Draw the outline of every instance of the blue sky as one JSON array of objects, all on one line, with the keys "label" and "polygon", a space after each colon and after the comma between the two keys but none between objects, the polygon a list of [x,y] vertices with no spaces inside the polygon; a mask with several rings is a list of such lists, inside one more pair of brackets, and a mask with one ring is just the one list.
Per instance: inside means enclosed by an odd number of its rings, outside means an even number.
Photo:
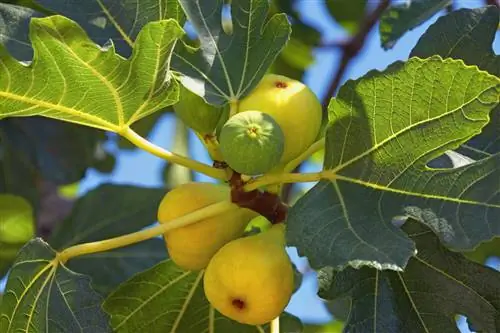
[{"label": "blue sky", "polygon": [[[117,159],[117,164],[113,173],[109,175],[102,174],[94,170],[90,170],[81,184],[81,194],[104,182],[123,183],[145,186],[160,186],[162,182],[162,172],[163,162],[157,158],[145,152],[137,150],[130,152],[121,152]],[[385,51],[381,48],[377,28],[372,31],[362,52],[352,63],[343,79],[357,78],[372,69],[383,69],[395,61],[407,59],[409,53],[427,27],[436,20],[437,16],[424,25],[408,33],[390,51]],[[319,299],[315,296],[316,284],[314,272],[305,276],[303,284],[290,303],[287,310],[308,322],[324,322],[329,320],[330,316]],[[340,55],[337,49],[319,49],[315,51],[315,62],[305,75],[304,80],[318,96],[322,98],[335,69]],[[344,32],[329,16],[325,10],[323,0],[303,0],[298,3],[298,8],[303,15],[303,19],[323,32],[325,42],[332,41],[337,41],[345,36]],[[168,148],[175,128],[171,115],[164,118],[154,129],[149,139],[161,146]],[[196,138],[192,136],[190,143],[194,158],[210,163],[208,156]],[[476,7],[484,1],[481,0],[457,1],[459,7]],[[294,249],[290,249],[289,253],[300,269],[305,263],[305,259],[298,258]],[[498,54],[500,49],[500,42],[498,36],[493,47]],[[197,174],[196,179],[202,181],[211,181],[206,177]],[[312,171],[317,169],[318,165],[308,165],[306,171]],[[498,261],[492,260],[492,266],[498,267]],[[117,148],[110,144],[107,148],[113,151]],[[461,324],[461,330],[468,331]]]}]

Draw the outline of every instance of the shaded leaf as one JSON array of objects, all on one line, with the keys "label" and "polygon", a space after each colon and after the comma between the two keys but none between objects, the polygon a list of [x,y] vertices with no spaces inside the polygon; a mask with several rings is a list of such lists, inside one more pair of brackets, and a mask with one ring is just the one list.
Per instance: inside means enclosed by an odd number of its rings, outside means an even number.
[{"label": "shaded leaf", "polygon": [[32,59],[33,53],[32,49],[30,45],[28,36],[29,32],[29,20],[33,17],[41,17],[43,15],[32,9],[11,4],[0,3],[0,44],[4,45],[11,55],[21,61],[28,61]]},{"label": "shaded leaf", "polygon": [[[461,59],[468,65],[476,65],[494,75],[500,76],[500,56],[495,54],[492,47],[499,22],[500,11],[495,5],[481,8],[458,10],[438,19],[422,36],[411,52],[411,56],[428,57],[435,54],[446,57]],[[490,154],[500,153],[500,107],[496,107],[490,114],[491,118],[490,123],[482,130],[481,134],[471,139],[467,144],[468,146]],[[474,158],[483,157],[470,155],[476,153],[464,147],[461,151]]]},{"label": "shaded leaf", "polygon": [[[55,229],[48,242],[56,249],[61,250],[73,245],[115,237],[140,230],[153,224],[156,220],[157,208],[166,191],[158,188],[146,188],[124,185],[112,185],[106,184],[98,187],[77,200],[73,209],[72,214]],[[73,258],[68,263],[69,268],[92,277],[92,286],[104,295],[108,293],[137,272],[140,272],[167,258],[164,240],[156,238],[130,246],[100,253]]]},{"label": "shaded leaf", "polygon": [[379,29],[382,45],[386,49],[391,48],[396,42],[400,38],[408,31],[420,25],[451,3],[451,0],[411,0],[400,4],[394,5],[390,7],[385,11],[380,20]]},{"label": "shaded leaf", "polygon": [[[132,56],[128,61],[115,54],[113,47],[103,50],[89,40],[85,32],[71,20],[60,16],[32,19],[30,36],[36,55],[35,60],[28,68],[13,59],[3,50],[0,56],[0,63],[5,72],[0,81],[0,113],[2,117],[40,115],[116,132],[126,129],[132,123],[156,111],[176,102],[178,93],[177,86],[169,77],[168,67],[170,55],[177,38],[183,34],[182,30],[175,21],[170,20],[151,23],[144,28],[139,36]],[[50,81],[50,90],[46,86]]]},{"label": "shaded leaf", "polygon": [[355,267],[362,265],[401,270],[414,252],[413,242],[398,228],[391,223],[394,217],[404,215],[415,217],[429,225],[449,247],[461,250],[472,249],[480,242],[500,234],[500,198],[497,194],[500,183],[500,154],[456,169],[431,169],[426,166],[428,162],[463,143],[479,132],[488,123],[488,114],[499,102],[500,80],[474,67],[465,66],[462,61],[434,57],[425,60],[414,58],[405,63],[395,63],[383,72],[372,71],[361,79],[347,82],[329,106],[330,123],[327,130],[324,178],[329,178],[315,185],[289,212],[287,234],[289,244],[297,247],[300,254],[308,257],[313,268],[327,266],[337,267],[349,264]]},{"label": "shaded leaf", "polygon": [[205,1],[201,0],[179,0],[186,14],[187,18],[193,25],[201,42],[200,49],[194,49],[182,43],[177,44],[172,61],[172,68],[181,73],[180,81],[189,89],[205,99],[209,104],[220,105],[242,98],[258,83],[287,41],[290,34],[290,24],[284,14],[277,14],[273,16],[265,23],[269,6],[268,0],[231,0],[232,34],[227,34],[222,27],[222,13],[224,0]]},{"label": "shaded leaf", "polygon": [[[235,332],[242,333],[253,332],[260,333],[268,331],[268,326],[250,326],[237,323],[223,316],[211,307],[204,295],[202,279],[204,271],[185,271],[176,266],[171,260],[167,260],[142,273],[135,276],[123,284],[115,291],[108,296],[103,305],[104,309],[111,317],[111,325],[116,332],[139,332],[146,331],[152,333],[174,332],[179,333],[206,332]],[[299,326],[294,332],[300,332]],[[288,325],[292,324],[289,320]]]},{"label": "shaded leaf", "polygon": [[359,24],[363,18],[366,10],[367,0],[327,0],[326,3],[327,8],[331,16],[343,27],[352,34],[356,32]]},{"label": "shaded leaf", "polygon": [[463,255],[451,252],[442,246],[434,233],[420,223],[408,220],[402,228],[417,244],[418,254],[410,260],[404,272],[379,271],[368,268],[357,270],[349,268],[341,272],[335,272],[329,268],[323,270],[321,274],[319,296],[328,299],[335,299],[339,297],[350,297],[352,301],[351,312],[344,332],[382,332],[386,333],[459,332],[455,320],[455,315],[464,314],[479,332],[497,332],[500,328],[500,287],[498,283],[500,273],[487,267],[468,261]]},{"label": "shaded leaf", "polygon": [[21,332],[87,332],[91,333],[100,332],[111,332],[108,323],[108,318],[101,308],[102,299],[90,286],[90,278],[84,275],[74,273],[59,263],[55,258],[56,254],[52,248],[40,239],[34,239],[22,249],[16,261],[10,274],[0,308],[0,331],[6,333]]},{"label": "shaded leaf", "polygon": [[97,130],[42,117],[26,117],[24,118],[11,118],[0,120],[0,130],[2,134],[2,144],[4,148],[10,150],[15,154],[23,155],[23,161],[36,170],[37,175],[48,181],[61,185],[75,182],[83,178],[87,168],[94,163],[96,144],[105,138],[103,133]]}]

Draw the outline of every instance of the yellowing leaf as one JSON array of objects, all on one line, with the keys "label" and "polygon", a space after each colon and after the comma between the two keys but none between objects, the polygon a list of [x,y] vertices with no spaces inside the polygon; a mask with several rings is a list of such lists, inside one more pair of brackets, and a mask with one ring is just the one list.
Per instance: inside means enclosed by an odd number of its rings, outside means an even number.
[{"label": "yellowing leaf", "polygon": [[164,20],[147,24],[139,34],[131,57],[127,60],[116,54],[113,46],[103,50],[90,40],[84,30],[74,22],[62,16],[53,16],[45,18],[34,18],[31,22],[30,37],[35,54],[31,65],[20,64],[3,49],[0,50],[0,117],[40,115],[111,131],[118,132],[128,128],[130,124],[152,113],[176,102],[178,98],[177,84],[172,80],[168,69],[172,50],[183,31],[175,20]]}]

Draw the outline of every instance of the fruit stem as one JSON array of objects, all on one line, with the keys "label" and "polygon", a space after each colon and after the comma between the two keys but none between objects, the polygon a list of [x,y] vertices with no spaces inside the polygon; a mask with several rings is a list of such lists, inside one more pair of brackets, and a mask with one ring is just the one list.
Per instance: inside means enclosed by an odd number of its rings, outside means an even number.
[{"label": "fruit stem", "polygon": [[215,216],[235,208],[235,205],[229,201],[223,201],[205,207],[170,221],[164,224],[159,224],[153,227],[136,232],[117,237],[95,242],[91,242],[77,245],[68,248],[59,253],[57,257],[61,263],[65,263],[70,259],[78,256],[107,251],[113,249],[123,247],[153,238],[154,237],[161,235],[170,230],[192,224],[200,220]]},{"label": "fruit stem", "polygon": [[280,331],[280,317],[278,316],[271,322],[270,333],[279,333]]},{"label": "fruit stem", "polygon": [[226,178],[226,171],[212,167],[208,165],[191,159],[171,152],[152,143],[138,134],[129,127],[126,127],[125,129],[119,132],[119,134],[138,147],[154,155],[173,163],[178,164],[216,179],[225,180]]},{"label": "fruit stem", "polygon": [[305,182],[314,182],[318,181],[322,179],[331,179],[335,178],[335,174],[332,173],[332,170],[324,170],[324,171],[313,173],[292,173],[270,174],[264,175],[253,179],[243,186],[243,190],[249,192],[264,186],[267,186],[273,184],[296,183]]},{"label": "fruit stem", "polygon": [[325,147],[325,138],[323,138],[313,143],[309,148],[296,158],[289,162],[286,166],[284,170],[284,172],[291,172],[303,162],[309,158],[312,155]]}]

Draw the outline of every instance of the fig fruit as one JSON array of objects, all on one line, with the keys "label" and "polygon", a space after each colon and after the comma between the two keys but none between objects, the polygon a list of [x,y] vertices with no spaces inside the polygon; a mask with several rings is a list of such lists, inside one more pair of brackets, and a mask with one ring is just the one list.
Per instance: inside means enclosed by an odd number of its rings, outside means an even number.
[{"label": "fig fruit", "polygon": [[218,251],[207,266],[204,277],[204,288],[205,294],[212,306],[224,315],[238,322],[251,325],[261,325],[269,322],[281,314],[291,298],[294,286],[294,274],[291,262],[285,250],[284,224],[275,224],[268,230],[256,235],[241,238],[231,241]]},{"label": "fig fruit", "polygon": [[[170,257],[179,267],[189,270],[199,270],[205,268],[212,256],[226,243],[242,235],[249,221],[259,214],[248,209],[239,207],[234,203],[234,208],[222,214],[182,227],[165,232],[164,237]],[[158,222],[167,223],[172,220],[217,202],[230,200],[230,188],[224,185],[198,182],[182,184],[166,194],[159,206],[158,213]]]},{"label": "fig fruit", "polygon": [[180,90],[179,102],[173,106],[173,108],[176,114],[184,123],[186,125],[202,135],[213,133],[216,128],[223,113],[223,108],[216,107],[205,102],[203,98],[192,92],[181,84],[179,84]]},{"label": "fig fruit", "polygon": [[240,101],[238,112],[244,112],[250,110],[258,110],[272,116],[282,129],[285,138],[283,154],[279,165],[283,165],[296,158],[306,150],[315,140],[319,133],[322,120],[322,111],[320,102],[314,93],[305,85],[299,81],[284,76],[267,73],[252,92]]},{"label": "fig fruit", "polygon": [[271,116],[259,111],[245,111],[237,114],[231,117],[224,125],[221,131],[219,139],[219,147],[222,155],[226,163],[234,170],[242,174],[251,175],[255,175],[262,174],[268,171],[278,164],[283,153],[285,139],[282,131],[279,125]]}]

